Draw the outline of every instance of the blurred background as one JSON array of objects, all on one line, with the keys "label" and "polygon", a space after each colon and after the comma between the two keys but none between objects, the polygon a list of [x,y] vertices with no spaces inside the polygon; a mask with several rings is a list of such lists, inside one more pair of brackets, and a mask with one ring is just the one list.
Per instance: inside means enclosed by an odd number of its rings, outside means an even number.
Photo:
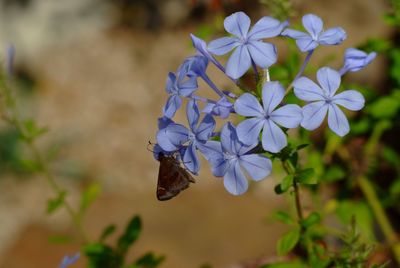
[{"label": "blurred background", "polygon": [[[249,192],[239,197],[232,196],[225,191],[221,180],[212,176],[205,161],[195,184],[175,198],[166,202],[157,201],[155,194],[159,164],[147,149],[148,141],[155,141],[157,122],[167,97],[164,90],[167,73],[175,70],[186,57],[196,53],[191,46],[189,34],[194,33],[209,40],[223,34],[223,20],[225,16],[241,10],[251,15],[253,22],[274,11],[273,4],[280,1],[201,0],[0,0],[0,59],[4,59],[7,46],[12,43],[16,47],[15,72],[21,89],[18,95],[22,114],[36,118],[40,125],[48,127],[50,131],[38,140],[40,147],[52,160],[51,168],[60,184],[69,190],[68,200],[77,205],[82,189],[95,181],[102,193],[89,209],[84,221],[90,237],[96,238],[104,227],[112,222],[122,228],[135,213],[142,216],[144,227],[140,239],[130,253],[130,259],[148,250],[167,257],[162,267],[199,267],[205,264],[211,264],[216,267],[230,267],[274,255],[276,241],[285,230],[282,226],[267,219],[267,215],[275,209],[288,209],[288,199],[275,194],[273,188],[282,175],[278,173],[252,186]],[[46,203],[53,193],[43,178],[30,172],[24,154],[24,147],[19,143],[16,131],[1,122],[0,127],[0,268],[39,267],[56,267],[63,256],[81,250],[70,220],[62,208],[51,216],[46,215]],[[323,18],[326,27],[341,26],[347,31],[348,38],[342,46],[323,48],[316,53],[314,63],[324,60],[324,54],[341,55],[330,60],[330,66],[340,67],[344,49],[366,43],[368,38],[395,38],[395,31],[384,22],[383,15],[391,9],[390,1],[340,0],[309,1],[292,0],[292,20],[297,23],[303,14],[313,13]],[[360,83],[382,93],[388,82],[385,66],[387,60],[379,58],[362,72],[350,75],[349,81]],[[278,43],[278,54],[281,61],[285,56],[286,46]],[[233,86],[229,82],[215,79],[220,86],[228,89]],[[218,78],[218,71],[210,67],[210,77]],[[74,267],[84,267],[86,259],[82,258]],[[187,122],[182,111],[176,121]],[[72,237],[68,243],[61,243],[63,236]],[[200,92],[208,90],[204,85]]]}]

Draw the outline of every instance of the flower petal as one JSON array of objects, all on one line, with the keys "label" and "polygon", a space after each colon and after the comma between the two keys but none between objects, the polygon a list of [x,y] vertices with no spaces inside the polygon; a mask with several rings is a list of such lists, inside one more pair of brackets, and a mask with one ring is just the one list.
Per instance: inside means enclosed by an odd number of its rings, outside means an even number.
[{"label": "flower petal", "polygon": [[179,109],[182,103],[182,101],[178,95],[171,95],[168,99],[163,109],[163,113],[165,117],[172,118],[174,118],[173,117],[178,109]]},{"label": "flower petal", "polygon": [[264,125],[262,137],[262,145],[265,150],[269,152],[276,153],[278,152],[287,145],[287,141],[285,133],[271,120],[265,120]]},{"label": "flower petal", "polygon": [[263,109],[258,100],[255,96],[249,93],[245,93],[242,95],[235,101],[234,106],[235,112],[240,115],[245,116],[263,116]]},{"label": "flower petal", "polygon": [[318,42],[323,45],[337,45],[343,42],[347,37],[347,36],[344,30],[340,27],[334,27],[336,28],[331,28],[323,32],[319,37]]},{"label": "flower petal", "polygon": [[250,18],[243,12],[237,12],[225,18],[224,23],[224,27],[226,31],[230,33],[239,37],[246,37],[251,23]]},{"label": "flower petal", "polygon": [[221,142],[213,141],[208,141],[205,143],[198,143],[197,146],[200,151],[206,159],[208,161],[211,163],[212,163],[213,159],[221,158],[222,157],[223,159],[223,153],[222,149]]},{"label": "flower petal", "polygon": [[307,101],[312,101],[325,100],[324,92],[323,91],[318,85],[308,78],[306,77],[301,77],[297,79],[296,79],[293,84],[294,90],[296,97],[302,100]]},{"label": "flower petal", "polygon": [[264,156],[259,155],[255,154],[252,154],[248,155],[244,155],[240,156],[239,161],[240,164],[246,171],[251,177],[253,179],[257,181],[258,181],[264,178],[270,174],[272,169],[272,164],[271,160]]},{"label": "flower petal", "polygon": [[251,40],[257,40],[265,38],[269,38],[274,37],[279,35],[282,31],[288,24],[287,22],[282,23],[278,20],[274,18],[267,16],[265,16],[259,20],[252,28],[249,33],[248,38]]},{"label": "flower petal", "polygon": [[302,22],[304,27],[310,34],[313,38],[315,40],[316,40],[323,29],[323,23],[321,19],[317,16],[313,14],[308,14],[304,16],[303,15]]},{"label": "flower petal", "polygon": [[183,157],[183,163],[186,168],[192,173],[196,175],[198,172],[200,168],[200,162],[196,152],[196,147],[195,142],[190,144],[189,145],[185,150]]},{"label": "flower petal", "polygon": [[[172,152],[177,150],[178,149],[170,140],[167,134],[165,129],[162,129],[157,132],[156,137],[157,143],[159,146],[163,151]],[[158,152],[156,155],[157,155],[158,158]]]},{"label": "flower petal", "polygon": [[252,41],[247,44],[247,45],[250,55],[252,59],[256,64],[258,66],[264,69],[269,67],[277,61],[277,56],[276,47],[272,44],[259,41]]},{"label": "flower petal", "polygon": [[198,87],[197,80],[198,79],[194,76],[190,76],[183,80],[178,81],[178,87],[179,93],[177,93],[181,96],[186,97],[190,96]]},{"label": "flower petal", "polygon": [[264,110],[266,114],[270,115],[273,110],[281,103],[283,99],[285,94],[285,90],[279,82],[267,82],[263,85],[262,94],[262,99]]},{"label": "flower petal", "polygon": [[[188,141],[189,130],[184,126],[180,124],[172,123],[167,126],[167,127],[160,131],[165,131],[165,135],[174,146],[179,149],[182,145]],[[161,143],[159,142],[158,142],[163,149],[164,149]]]},{"label": "flower petal", "polygon": [[237,79],[244,75],[251,65],[251,60],[249,52],[247,48],[247,46],[242,45],[237,47],[230,57],[227,63],[226,68],[226,74],[232,78]]},{"label": "flower petal", "polygon": [[189,125],[192,132],[195,132],[199,118],[200,114],[197,104],[195,100],[190,100],[187,104],[186,109],[186,113]]},{"label": "flower petal", "polygon": [[313,40],[312,38],[308,36],[307,38],[301,38],[296,40],[296,43],[299,49],[303,52],[307,52],[313,50],[319,45],[317,41]]},{"label": "flower petal", "polygon": [[348,121],[346,117],[342,111],[334,104],[330,104],[329,106],[328,119],[328,124],[330,129],[338,135],[342,137],[348,133],[350,129]]},{"label": "flower petal", "polygon": [[245,144],[249,145],[253,145],[253,144],[258,142],[258,140],[261,130],[263,126],[264,119],[256,118],[251,118],[243,121],[239,123],[236,129],[237,135],[240,141]]},{"label": "flower petal", "polygon": [[296,40],[299,39],[309,39],[310,37],[309,35],[301,31],[290,29],[285,29],[281,34],[282,36],[289,37]]},{"label": "flower petal", "polygon": [[325,101],[318,101],[309,104],[303,107],[303,119],[301,123],[302,127],[308,130],[313,130],[319,127],[322,123],[326,115],[328,108],[328,103],[327,105]]},{"label": "flower petal", "polygon": [[362,69],[369,64],[370,64],[377,54],[374,52],[372,52],[368,54],[361,50],[360,50],[353,48],[348,48],[345,53],[344,60],[345,61],[344,65],[340,71],[342,75],[346,72],[349,71],[354,72],[358,71]]},{"label": "flower petal", "polygon": [[235,195],[240,195],[247,191],[248,187],[248,182],[240,167],[239,162],[239,161],[235,160],[237,161],[231,161],[229,166],[224,176],[224,185],[227,191],[232,194]]},{"label": "flower petal", "polygon": [[288,128],[294,128],[298,127],[301,122],[303,117],[302,114],[302,110],[298,105],[292,104],[288,104],[272,112],[270,116],[271,120],[272,120],[282,126]]},{"label": "flower petal", "polygon": [[353,90],[347,90],[338,94],[333,97],[333,102],[346,108],[349,110],[356,111],[360,110],[364,107],[365,101],[365,100],[362,94],[357,91]]},{"label": "flower petal", "polygon": [[233,37],[221,37],[223,38],[219,38],[210,42],[207,48],[210,52],[216,55],[223,55],[227,53],[239,45],[238,39]]},{"label": "flower petal", "polygon": [[176,77],[174,73],[170,72],[169,71],[167,78],[166,86],[165,88],[168,94],[173,94],[175,91],[175,87]]},{"label": "flower petal", "polygon": [[238,141],[238,139],[235,128],[230,122],[227,122],[222,128],[220,136],[222,148],[224,152],[227,152],[232,154],[236,154],[236,144]]},{"label": "flower petal", "polygon": [[203,119],[198,126],[195,134],[198,141],[205,142],[209,139],[215,127],[216,123],[214,119],[211,115],[207,114],[208,115],[205,115]]},{"label": "flower petal", "polygon": [[317,71],[317,79],[322,88],[323,89],[328,92],[330,97],[333,97],[340,85],[341,81],[341,77],[339,73],[335,70],[331,68],[327,67],[323,67]]},{"label": "flower petal", "polygon": [[192,41],[193,45],[197,51],[197,52],[206,57],[221,70],[224,72],[225,72],[225,68],[211,55],[207,48],[207,45],[205,41],[199,38],[192,34],[190,34]]}]

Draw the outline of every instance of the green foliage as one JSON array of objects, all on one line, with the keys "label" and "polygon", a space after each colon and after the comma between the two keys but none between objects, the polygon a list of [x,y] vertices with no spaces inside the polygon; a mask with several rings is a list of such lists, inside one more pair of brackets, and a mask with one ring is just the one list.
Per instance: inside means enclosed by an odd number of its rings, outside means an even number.
[{"label": "green foliage", "polygon": [[54,213],[56,211],[62,206],[64,205],[65,198],[67,194],[67,192],[65,191],[60,191],[56,197],[52,199],[49,199],[47,205],[47,213],[50,214]]},{"label": "green foliage", "polygon": [[288,232],[279,239],[277,245],[277,254],[281,256],[284,255],[288,254],[296,245],[299,241],[300,237],[300,229],[298,228],[296,228]]},{"label": "green foliage", "polygon": [[164,256],[157,256],[150,252],[146,253],[130,264],[126,264],[126,255],[128,251],[135,243],[139,237],[142,229],[142,225],[140,217],[135,215],[128,223],[123,233],[118,238],[115,246],[106,243],[105,240],[116,231],[116,225],[109,225],[104,228],[97,242],[91,243],[85,246],[83,251],[89,260],[89,268],[99,268],[97,267],[108,268],[120,267],[127,268],[154,268],[159,266],[164,260]]},{"label": "green foliage", "polygon": [[85,214],[84,213],[90,205],[92,203],[97,199],[101,192],[101,186],[97,183],[92,183],[86,188],[82,194],[79,211],[81,214]]}]

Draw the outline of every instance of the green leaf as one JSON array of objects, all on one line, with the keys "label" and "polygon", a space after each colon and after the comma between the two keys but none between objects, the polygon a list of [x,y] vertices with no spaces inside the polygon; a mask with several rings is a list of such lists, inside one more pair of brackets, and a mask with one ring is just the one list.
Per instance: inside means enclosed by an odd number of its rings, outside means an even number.
[{"label": "green leaf", "polygon": [[59,192],[58,196],[52,199],[49,199],[47,203],[47,212],[48,214],[52,214],[53,213],[63,205],[65,198],[67,194],[67,192],[66,191],[62,191],[60,192]]},{"label": "green leaf", "polygon": [[395,167],[399,167],[400,165],[400,157],[398,153],[393,149],[388,147],[384,147],[382,150],[382,157],[389,163]]},{"label": "green leaf", "polygon": [[278,240],[277,247],[277,254],[281,256],[284,255],[288,254],[296,245],[299,241],[300,237],[300,230],[297,228],[287,233],[282,237]]},{"label": "green leaf", "polygon": [[123,263],[123,258],[119,255],[115,253],[111,247],[101,243],[95,243],[84,246],[84,252],[88,259],[88,268],[110,268],[121,267],[122,261]]},{"label": "green leaf", "polygon": [[133,267],[144,268],[154,268],[159,266],[165,259],[165,257],[163,256],[155,256],[153,253],[149,252],[151,253],[147,253],[141,257],[135,262],[135,266]]},{"label": "green leaf", "polygon": [[104,228],[104,229],[99,239],[100,242],[102,242],[109,236],[115,232],[116,228],[116,226],[112,224],[111,224]]},{"label": "green leaf", "polygon": [[312,168],[306,168],[308,169],[301,170],[297,172],[296,177],[297,182],[308,185],[317,184],[318,182],[316,178],[314,169]]},{"label": "green leaf", "polygon": [[276,211],[276,212],[272,214],[272,218],[276,220],[280,221],[286,224],[293,224],[294,222],[293,218],[287,213],[282,211]]},{"label": "green leaf", "polygon": [[308,228],[315,224],[319,223],[321,220],[321,216],[316,212],[312,212],[309,216],[301,221],[301,225],[305,228]]},{"label": "green leaf", "polygon": [[37,126],[36,122],[32,119],[28,119],[28,120],[23,121],[23,126],[25,131],[24,135],[26,136],[24,138],[31,140],[49,131],[48,130],[47,128],[41,128]]},{"label": "green leaf", "polygon": [[284,193],[284,192],[281,187],[281,184],[279,184],[274,187],[274,192],[279,195]]},{"label": "green leaf", "polygon": [[390,96],[386,96],[388,97],[382,97],[370,105],[368,110],[371,114],[373,116],[376,118],[380,119],[385,118],[391,118],[395,116],[400,106],[400,104],[397,100]]},{"label": "green leaf", "polygon": [[294,176],[291,174],[288,175],[283,179],[281,184],[280,187],[283,192],[286,192],[293,184]]},{"label": "green leaf", "polygon": [[56,235],[48,237],[48,241],[51,243],[56,244],[64,244],[71,243],[73,240],[71,236],[63,235]]},{"label": "green leaf", "polygon": [[270,264],[264,265],[259,268],[307,268],[308,266],[303,263],[299,261],[293,261],[289,262],[285,262]]},{"label": "green leaf", "polygon": [[328,182],[332,182],[344,179],[346,175],[346,173],[340,166],[336,165],[329,167],[323,177],[323,180]]},{"label": "green leaf", "polygon": [[101,188],[100,184],[96,183],[91,183],[82,194],[80,205],[80,213],[84,213],[86,210],[95,199],[99,196],[101,192]]},{"label": "green leaf", "polygon": [[139,216],[134,216],[129,223],[126,228],[124,233],[118,240],[117,246],[118,250],[121,254],[121,255],[125,255],[129,247],[136,241],[140,234],[141,230],[141,220]]}]

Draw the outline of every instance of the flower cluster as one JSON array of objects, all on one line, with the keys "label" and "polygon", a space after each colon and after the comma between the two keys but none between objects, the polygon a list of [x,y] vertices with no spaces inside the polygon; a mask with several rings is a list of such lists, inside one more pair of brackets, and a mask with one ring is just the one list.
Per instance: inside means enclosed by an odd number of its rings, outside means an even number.
[{"label": "flower cluster", "polygon": [[[257,181],[269,176],[272,169],[272,161],[266,156],[278,153],[287,146],[287,130],[301,126],[308,130],[314,130],[322,124],[327,114],[328,127],[339,136],[345,136],[349,131],[349,123],[340,106],[352,111],[363,109],[364,99],[360,93],[354,90],[345,90],[338,93],[342,77],[345,73],[361,70],[375,58],[375,53],[368,54],[355,48],[348,49],[345,54],[343,67],[338,70],[328,67],[321,67],[317,73],[317,84],[302,74],[314,51],[318,46],[335,45],[341,44],[346,38],[346,33],[341,27],[335,27],[324,30],[322,21],[318,16],[311,14],[306,15],[301,19],[306,32],[288,29],[288,22],[282,22],[270,17],[262,17],[252,28],[250,19],[244,12],[237,12],[227,17],[224,22],[224,28],[231,36],[219,38],[208,43],[192,34],[191,38],[197,54],[186,59],[175,73],[168,73],[166,89],[169,97],[163,109],[163,117],[159,119],[155,158],[160,154],[177,156],[185,168],[196,176],[200,169],[199,153],[208,161],[215,177],[223,177],[225,188],[234,195],[244,194],[248,187],[247,176]],[[286,89],[279,81],[270,81],[269,76],[259,80],[259,69],[268,71],[278,58],[276,46],[263,40],[279,36],[294,39],[300,51],[307,53],[304,62],[292,83]],[[259,95],[255,91],[248,91],[238,96],[230,92],[220,90],[206,74],[209,63],[213,64],[239,88],[239,79],[251,69],[256,75],[257,83],[263,83]],[[216,99],[209,99],[198,95],[198,79],[202,79],[216,94]],[[236,127],[229,121],[224,124],[220,131],[216,131],[216,117],[226,119],[236,115],[246,117]],[[188,127],[173,121],[174,114],[183,104],[185,98]],[[285,97],[292,88],[296,97],[306,103],[303,107],[285,102]],[[215,57],[229,53],[233,51],[224,67]]]}]

